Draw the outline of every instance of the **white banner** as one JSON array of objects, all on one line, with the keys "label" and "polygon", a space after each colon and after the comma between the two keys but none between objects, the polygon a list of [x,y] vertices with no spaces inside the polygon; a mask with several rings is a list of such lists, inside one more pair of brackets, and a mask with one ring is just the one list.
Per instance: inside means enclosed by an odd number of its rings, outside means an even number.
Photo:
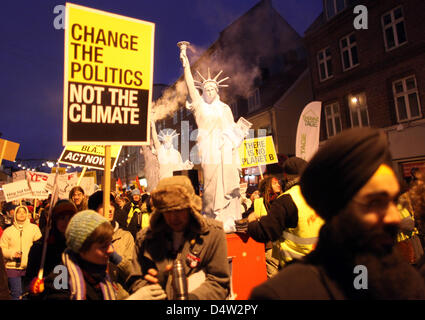
[{"label": "white banner", "polygon": [[[73,187],[77,186],[78,180],[78,173],[71,173],[69,174],[65,174],[59,175],[57,180],[59,193],[59,199],[69,199],[69,193]],[[83,189],[86,196],[90,196],[94,191],[95,187],[94,178],[92,177],[83,177],[80,183],[80,185]],[[46,182],[46,189],[52,193],[55,174],[50,174],[48,179]]]},{"label": "white banner", "polygon": [[308,162],[318,149],[319,145],[320,132],[320,128],[321,110],[322,103],[318,101],[314,101],[306,105],[301,115],[298,123],[296,141],[296,156],[305,160]]},{"label": "white banner", "polygon": [[49,195],[49,191],[46,188],[48,179],[50,174],[41,172],[34,172],[28,171],[26,175],[30,188],[31,189],[33,194],[31,198],[42,200],[47,199]]},{"label": "white banner", "polygon": [[7,202],[28,198],[32,198],[33,193],[32,192],[26,179],[8,184],[3,185],[3,190],[5,198]]}]

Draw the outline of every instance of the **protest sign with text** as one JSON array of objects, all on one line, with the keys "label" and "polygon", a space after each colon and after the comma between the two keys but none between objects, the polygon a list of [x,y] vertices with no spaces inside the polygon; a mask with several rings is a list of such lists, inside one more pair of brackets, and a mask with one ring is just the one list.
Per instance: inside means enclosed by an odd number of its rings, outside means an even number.
[{"label": "protest sign with text", "polygon": [[32,198],[33,194],[31,189],[30,188],[27,180],[26,179],[24,180],[19,180],[19,181],[3,185],[3,190],[5,198],[7,202],[23,199]]},{"label": "protest sign with text", "polygon": [[47,181],[50,175],[46,173],[40,172],[34,172],[28,171],[26,176],[31,190],[33,194],[28,198],[32,198],[42,200],[47,199],[49,195],[49,191],[46,189],[47,183]]},{"label": "protest sign with text", "polygon": [[278,163],[278,159],[276,153],[272,136],[268,136],[264,137],[249,139],[245,139],[239,148],[239,154],[241,162],[241,168],[247,168],[255,166],[265,165],[269,164]]},{"label": "protest sign with text", "polygon": [[[104,170],[105,160],[105,147],[97,145],[67,145],[63,151],[59,159],[59,163],[86,167],[100,170]],[[111,148],[111,171],[114,171],[122,146],[117,145],[113,145]]]},{"label": "protest sign with text", "polygon": [[67,2],[66,7],[64,93],[63,145],[69,145],[96,144],[105,145],[121,144],[126,145],[141,145],[148,144],[150,139],[149,120],[149,112],[152,93],[154,38],[154,24],[152,23],[73,4]]}]

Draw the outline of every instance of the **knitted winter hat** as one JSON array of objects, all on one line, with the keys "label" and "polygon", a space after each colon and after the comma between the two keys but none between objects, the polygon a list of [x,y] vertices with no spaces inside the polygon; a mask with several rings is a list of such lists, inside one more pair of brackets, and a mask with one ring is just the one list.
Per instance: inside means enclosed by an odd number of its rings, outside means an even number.
[{"label": "knitted winter hat", "polygon": [[140,195],[141,193],[139,189],[137,188],[132,191],[132,196],[136,195]]},{"label": "knitted winter hat", "polygon": [[108,222],[108,220],[104,217],[92,210],[84,210],[74,215],[70,221],[66,230],[65,235],[67,247],[76,253],[78,253],[81,247],[84,242],[93,232],[97,227],[103,223]]},{"label": "knitted winter hat", "polygon": [[304,170],[300,180],[301,191],[306,201],[324,220],[328,220],[340,212],[350,201],[355,194],[365,185],[381,164],[388,164],[391,168],[391,155],[388,146],[388,142],[385,133],[381,130],[370,128],[355,128],[346,130],[327,141],[318,151],[309,162]]}]

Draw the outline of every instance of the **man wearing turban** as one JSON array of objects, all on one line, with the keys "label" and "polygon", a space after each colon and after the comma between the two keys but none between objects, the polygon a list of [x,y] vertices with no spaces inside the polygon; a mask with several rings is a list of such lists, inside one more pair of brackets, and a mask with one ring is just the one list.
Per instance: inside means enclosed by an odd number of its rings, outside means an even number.
[{"label": "man wearing turban", "polygon": [[400,189],[398,180],[391,166],[391,158],[385,133],[381,130],[369,128],[356,128],[347,130],[327,141],[306,166],[300,180],[301,191],[306,201],[325,222],[319,233],[319,239],[316,249],[303,259],[287,266],[275,277],[255,288],[251,295],[252,299],[425,299],[425,287],[423,279],[417,271],[400,257],[394,249],[400,220],[396,204]]}]

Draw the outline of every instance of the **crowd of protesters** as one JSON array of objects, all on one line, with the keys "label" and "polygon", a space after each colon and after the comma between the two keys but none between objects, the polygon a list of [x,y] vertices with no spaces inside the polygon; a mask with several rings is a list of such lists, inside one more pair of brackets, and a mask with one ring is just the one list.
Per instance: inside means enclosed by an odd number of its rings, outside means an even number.
[{"label": "crowd of protesters", "polygon": [[[242,219],[235,221],[237,232],[245,234],[264,245],[268,280],[253,289],[250,299],[425,299],[425,171],[413,170],[409,184],[400,181],[393,170],[387,140],[379,129],[347,129],[325,143],[309,162],[292,156],[284,162],[279,175],[265,174],[258,185],[241,190]],[[51,198],[35,204],[21,200],[17,203],[2,203],[0,218],[0,274],[0,299],[67,300],[111,300],[213,299],[222,300],[230,297],[231,275],[228,262],[226,236],[221,222],[205,217],[202,212],[202,200],[189,179],[183,175],[162,179],[151,194],[140,188],[111,193],[109,213],[103,211],[103,191],[87,195],[82,187],[73,187],[67,199],[60,199],[50,208]],[[199,284],[189,286],[185,292],[177,292],[171,271],[179,261],[185,279],[197,277]],[[368,290],[359,290],[355,285],[354,267],[364,265],[368,271]],[[64,267],[68,276],[57,283]]]}]

